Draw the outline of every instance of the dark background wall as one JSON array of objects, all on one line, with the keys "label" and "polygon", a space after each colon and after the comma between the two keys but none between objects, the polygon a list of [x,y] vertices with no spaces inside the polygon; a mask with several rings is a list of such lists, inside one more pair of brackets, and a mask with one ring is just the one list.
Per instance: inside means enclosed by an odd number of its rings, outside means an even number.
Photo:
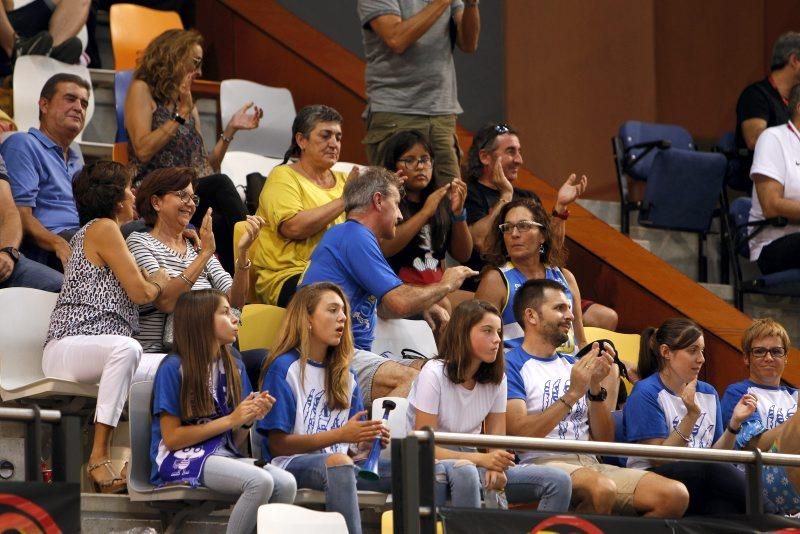
[{"label": "dark background wall", "polygon": [[[459,100],[465,111],[461,118],[462,125],[473,130],[487,122],[505,119],[505,102],[503,8],[506,0],[490,0],[481,4],[481,37],[479,49],[475,54],[465,54],[456,49],[455,56],[458,82]],[[357,0],[278,0],[279,3],[309,24],[363,59],[360,25],[356,11]]]}]

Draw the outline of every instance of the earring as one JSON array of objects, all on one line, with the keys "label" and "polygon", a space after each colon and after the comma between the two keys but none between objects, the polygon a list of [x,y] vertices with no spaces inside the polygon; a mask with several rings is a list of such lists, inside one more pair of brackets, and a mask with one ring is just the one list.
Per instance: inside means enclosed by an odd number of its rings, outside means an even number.
[{"label": "earring", "polygon": [[539,253],[540,255],[545,253],[545,251],[544,244],[540,244],[539,251]]}]

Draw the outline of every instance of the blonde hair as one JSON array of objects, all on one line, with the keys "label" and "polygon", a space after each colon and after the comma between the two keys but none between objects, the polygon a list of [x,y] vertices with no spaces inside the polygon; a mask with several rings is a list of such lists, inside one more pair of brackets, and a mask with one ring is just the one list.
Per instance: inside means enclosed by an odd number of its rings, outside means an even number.
[{"label": "blonde hair", "polygon": [[214,316],[221,301],[228,302],[227,294],[215,289],[192,290],[180,296],[174,310],[174,352],[178,354],[181,360],[182,376],[180,396],[182,419],[190,419],[212,415],[215,411],[214,401],[208,386],[213,362],[213,355],[218,355],[222,362],[225,370],[227,393],[226,403],[233,409],[240,403],[242,387],[238,368],[227,346],[219,344],[214,333]]},{"label": "blonde hair", "polygon": [[787,352],[790,347],[790,339],[788,334],[783,326],[772,318],[755,319],[752,324],[744,331],[741,343],[742,350],[745,355],[750,354],[753,342],[757,339],[771,336],[775,336],[781,339],[784,348]]},{"label": "blonde hair", "polygon": [[143,81],[147,84],[156,103],[165,104],[177,100],[180,85],[186,73],[179,67],[187,58],[195,45],[203,46],[203,38],[196,30],[171,29],[164,32],[154,39],[145,49],[137,62],[134,78]]},{"label": "blonde hair", "polygon": [[343,291],[338,285],[327,282],[319,282],[299,289],[288,305],[283,323],[278,333],[276,342],[262,368],[260,383],[263,383],[263,379],[269,367],[276,358],[292,350],[297,349],[300,357],[300,377],[301,387],[304,387],[305,369],[311,345],[309,329],[309,320],[319,304],[324,293],[333,292],[343,300],[345,319],[344,330],[340,343],[335,346],[329,346],[325,358],[325,381],[327,406],[332,409],[342,409],[350,407],[350,363],[353,352],[353,343],[349,305],[348,301]]}]

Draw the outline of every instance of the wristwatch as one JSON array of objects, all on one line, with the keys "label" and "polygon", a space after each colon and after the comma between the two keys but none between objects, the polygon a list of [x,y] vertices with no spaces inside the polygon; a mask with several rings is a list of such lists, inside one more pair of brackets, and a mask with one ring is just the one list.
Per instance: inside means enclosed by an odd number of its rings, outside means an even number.
[{"label": "wristwatch", "polygon": [[19,251],[15,248],[10,246],[8,247],[1,248],[0,251],[9,255],[14,263],[15,264],[19,261],[20,255]]},{"label": "wristwatch", "polygon": [[587,391],[587,396],[590,401],[597,402],[602,402],[606,400],[608,392],[603,386],[599,393],[595,395],[591,393],[591,390]]},{"label": "wristwatch", "polygon": [[176,112],[172,115],[171,119],[177,122],[181,125],[183,125],[186,123],[186,119],[178,113]]}]

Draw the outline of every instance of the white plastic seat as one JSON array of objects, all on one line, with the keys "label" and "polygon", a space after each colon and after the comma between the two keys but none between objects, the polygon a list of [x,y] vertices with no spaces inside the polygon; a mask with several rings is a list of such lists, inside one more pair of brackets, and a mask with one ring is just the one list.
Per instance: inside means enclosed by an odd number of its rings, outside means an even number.
[{"label": "white plastic seat", "polygon": [[[39,107],[38,103],[42,87],[49,78],[58,73],[68,73],[77,75],[84,79],[91,85],[91,79],[88,68],[82,65],[71,65],[58,61],[46,56],[32,55],[17,57],[14,70],[13,81],[14,119],[20,132],[26,132],[30,127],[39,127]],[[75,141],[81,141],[83,132],[93,116],[95,105],[94,91],[89,92],[89,103],[86,113],[84,128],[76,137]]]},{"label": "white plastic seat", "polygon": [[245,80],[231,79],[220,82],[220,111],[223,127],[227,125],[233,114],[250,100],[264,110],[264,115],[257,129],[238,131],[228,150],[242,151],[269,157],[283,158],[284,154],[290,145],[292,126],[296,113],[291,93],[288,89],[271,87]]},{"label": "white plastic seat", "polygon": [[179,510],[172,518],[166,532],[174,532],[179,530],[181,525],[188,517],[207,514],[218,508],[228,508],[239,496],[220,494],[203,487],[195,488],[179,485],[157,487],[150,482],[151,465],[150,456],[151,424],[151,404],[153,381],[147,380],[132,384],[129,397],[129,424],[131,455],[128,472],[128,493],[131,501],[145,501],[156,507],[161,503],[166,510]]},{"label": "white plastic seat", "polygon": [[268,157],[248,152],[236,151],[228,151],[223,159],[221,166],[221,172],[231,178],[239,193],[242,201],[245,201],[245,191],[247,184],[247,175],[253,172],[260,172],[264,177],[268,176],[272,169],[281,163],[283,159]]},{"label": "white plastic seat", "polygon": [[333,165],[332,170],[336,171],[340,171],[348,173],[351,171],[352,167],[356,165],[355,163],[347,162],[343,161],[339,161]]},{"label": "white plastic seat", "polygon": [[62,379],[45,377],[42,368],[43,349],[52,312],[55,306],[58,294],[35,289],[15,288],[0,289],[0,371],[0,398],[4,401],[27,398],[70,397],[84,397],[97,398],[98,385],[80,383]]},{"label": "white plastic seat", "polygon": [[291,505],[274,503],[263,505],[258,509],[258,534],[284,534],[288,532],[295,534],[317,534],[321,532],[328,534],[349,534],[344,517],[338,512],[322,512]]},{"label": "white plastic seat", "polygon": [[[390,412],[387,424],[392,438],[399,438],[404,437],[408,434],[407,415],[409,405],[407,397],[382,397],[373,400],[372,407],[372,419],[381,419],[384,411],[382,405],[384,400],[390,400],[396,403],[395,409]],[[381,451],[381,458],[387,459],[391,459],[391,444]]]},{"label": "white plastic seat", "polygon": [[378,317],[375,330],[375,339],[373,343],[372,352],[391,359],[404,359],[404,354],[411,357],[420,356],[431,359],[437,352],[436,342],[429,325],[423,320],[395,319],[383,319]]}]

